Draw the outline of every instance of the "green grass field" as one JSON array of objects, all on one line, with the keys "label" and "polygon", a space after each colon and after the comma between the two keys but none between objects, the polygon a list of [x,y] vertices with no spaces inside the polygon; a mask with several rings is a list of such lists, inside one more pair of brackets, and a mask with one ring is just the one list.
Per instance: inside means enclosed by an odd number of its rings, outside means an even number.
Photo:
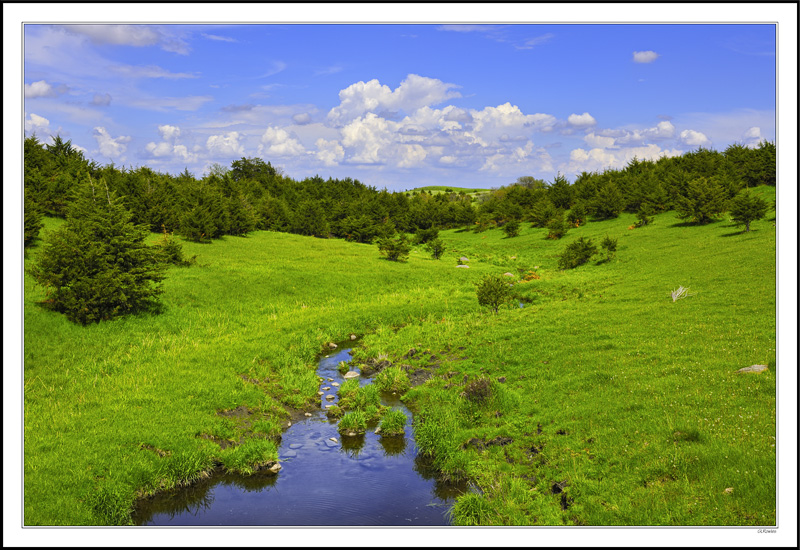
[{"label": "green grass field", "polygon": [[[509,239],[501,232],[440,231],[448,250],[438,262],[419,247],[404,264],[382,260],[375,246],[268,232],[223,239],[207,245],[184,242],[184,252],[198,258],[198,266],[170,269],[164,285],[164,312],[80,327],[37,305],[44,292],[26,275],[24,305],[24,520],[26,525],[83,525],[126,524],[135,496],[193,481],[218,462],[242,473],[277,456],[271,439],[290,419],[284,407],[301,408],[316,399],[315,359],[325,342],[344,340],[351,333],[364,335],[360,357],[387,354],[392,362],[416,365],[439,364],[436,377],[406,393],[405,401],[413,411],[418,444],[433,455],[444,476],[470,478],[480,490],[461,497],[453,510],[453,523],[468,525],[771,525],[776,523],[776,235],[773,212],[744,235],[726,219],[703,227],[682,224],[672,212],[656,216],[653,225],[631,230],[634,215],[574,228],[561,241],[545,240],[546,230],[524,227],[519,237]],[[523,303],[494,314],[478,306],[474,285],[484,274],[512,272],[515,281],[532,270],[540,277],[517,285]],[[563,272],[557,269],[557,255],[579,235],[600,241],[606,234],[620,239],[616,257]],[[487,399],[472,399],[470,381],[489,378]],[[222,413],[244,406],[252,413],[249,427]],[[673,303],[669,293],[682,284],[695,295]],[[770,366],[761,374],[736,374],[737,369],[755,364]],[[470,269],[455,269],[457,257],[468,256]],[[429,352],[401,359],[411,347]],[[38,247],[32,248],[25,263],[35,261]],[[775,188],[758,189],[770,201]],[[60,222],[46,219],[45,234]],[[223,449],[219,441],[241,443]]]},{"label": "green grass field", "polygon": [[420,192],[424,191],[431,194],[438,194],[448,192],[458,193],[462,191],[468,195],[478,196],[489,192],[491,190],[487,188],[467,188],[451,186],[426,186],[412,189],[405,192],[406,194],[410,194],[414,192]]}]

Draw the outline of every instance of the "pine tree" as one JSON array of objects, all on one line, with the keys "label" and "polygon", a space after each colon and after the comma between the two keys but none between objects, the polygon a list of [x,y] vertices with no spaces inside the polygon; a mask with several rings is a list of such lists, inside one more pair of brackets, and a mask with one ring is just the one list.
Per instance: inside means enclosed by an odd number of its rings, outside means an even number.
[{"label": "pine tree", "polygon": [[766,215],[769,205],[765,200],[746,191],[742,191],[731,201],[729,210],[735,224],[745,226],[745,232],[749,232],[751,222],[761,219]]},{"label": "pine tree", "polygon": [[38,283],[45,287],[48,298],[44,303],[56,311],[63,313],[73,322],[87,324],[153,308],[158,305],[156,298],[162,291],[159,284],[164,277],[164,266],[157,252],[143,242],[148,234],[147,227],[132,224],[130,213],[109,190],[104,180],[96,183],[87,175],[76,189],[74,198],[67,213],[66,223],[49,237],[45,243],[39,260],[29,271]]},{"label": "pine tree", "polygon": [[31,197],[32,193],[26,188],[24,202],[24,249],[33,244],[38,237],[42,226],[42,213],[40,208],[36,202]]},{"label": "pine tree", "polygon": [[676,210],[680,218],[701,224],[707,224],[725,211],[726,195],[725,191],[714,177],[709,178],[701,177],[692,180],[688,183],[685,193],[676,198]]}]

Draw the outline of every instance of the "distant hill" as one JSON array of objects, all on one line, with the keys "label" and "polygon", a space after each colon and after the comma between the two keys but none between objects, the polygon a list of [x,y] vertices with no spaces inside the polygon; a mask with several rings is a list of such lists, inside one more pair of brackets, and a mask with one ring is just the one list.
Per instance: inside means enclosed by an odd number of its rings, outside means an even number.
[{"label": "distant hill", "polygon": [[449,186],[425,186],[406,191],[405,192],[408,196],[415,192],[426,192],[431,194],[448,193],[456,193],[463,192],[469,195],[480,195],[491,190],[487,188],[468,188]]}]

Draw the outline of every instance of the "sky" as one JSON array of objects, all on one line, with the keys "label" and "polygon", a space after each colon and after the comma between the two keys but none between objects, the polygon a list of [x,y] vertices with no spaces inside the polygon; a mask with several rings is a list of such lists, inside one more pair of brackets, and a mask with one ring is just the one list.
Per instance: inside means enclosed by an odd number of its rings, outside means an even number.
[{"label": "sky", "polygon": [[130,167],[144,166],[175,174],[187,168],[198,177],[243,157],[262,157],[292,177],[351,177],[378,188],[400,191],[429,184],[478,188],[503,186],[525,175],[551,181],[559,172],[572,181],[581,172],[623,167],[633,158],[656,159],[706,147],[722,151],[733,142],[753,146],[762,140],[776,141],[776,24],[172,24],[116,24],[25,24],[24,29],[24,132],[46,142],[58,133],[99,163]]}]

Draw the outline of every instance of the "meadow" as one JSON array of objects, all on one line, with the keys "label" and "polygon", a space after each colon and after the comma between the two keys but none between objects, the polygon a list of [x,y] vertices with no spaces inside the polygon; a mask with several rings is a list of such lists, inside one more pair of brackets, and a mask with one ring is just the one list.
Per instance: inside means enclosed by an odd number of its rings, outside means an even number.
[{"label": "meadow", "polygon": [[[373,245],[263,231],[202,244],[182,240],[185,254],[198,256],[196,266],[171,268],[164,283],[163,310],[83,327],[37,305],[45,294],[26,274],[24,304],[24,520],[26,525],[127,525],[135,498],[205,477],[216,464],[245,474],[276,459],[274,438],[291,420],[291,411],[317,406],[316,360],[326,342],[342,342],[352,333],[361,336],[358,359],[387,355],[393,363],[433,369],[435,376],[405,393],[404,400],[414,413],[415,439],[445,477],[471,479],[474,490],[458,499],[451,513],[456,525],[774,525],[776,521],[776,235],[773,210],[746,234],[726,219],[703,226],[682,223],[672,211],[655,216],[654,224],[632,230],[633,214],[572,229],[560,240],[545,239],[548,230],[523,227],[519,237],[509,238],[500,230],[439,232],[448,249],[439,261],[418,246],[405,263],[384,260]],[[565,246],[581,235],[598,242],[607,235],[618,238],[617,255],[604,262],[601,256],[574,270],[559,271],[556,260]],[[484,274],[511,273],[519,299],[496,315],[478,305],[474,286]],[[759,374],[737,374],[738,368],[766,364],[769,369]],[[687,286],[693,295],[674,303],[669,292]],[[248,409],[250,423],[235,422],[235,410]],[[26,265],[35,260],[41,244],[28,249]],[[470,269],[455,269],[459,257],[468,256]],[[46,218],[43,237],[61,222]],[[757,188],[772,204],[774,187]]]}]

